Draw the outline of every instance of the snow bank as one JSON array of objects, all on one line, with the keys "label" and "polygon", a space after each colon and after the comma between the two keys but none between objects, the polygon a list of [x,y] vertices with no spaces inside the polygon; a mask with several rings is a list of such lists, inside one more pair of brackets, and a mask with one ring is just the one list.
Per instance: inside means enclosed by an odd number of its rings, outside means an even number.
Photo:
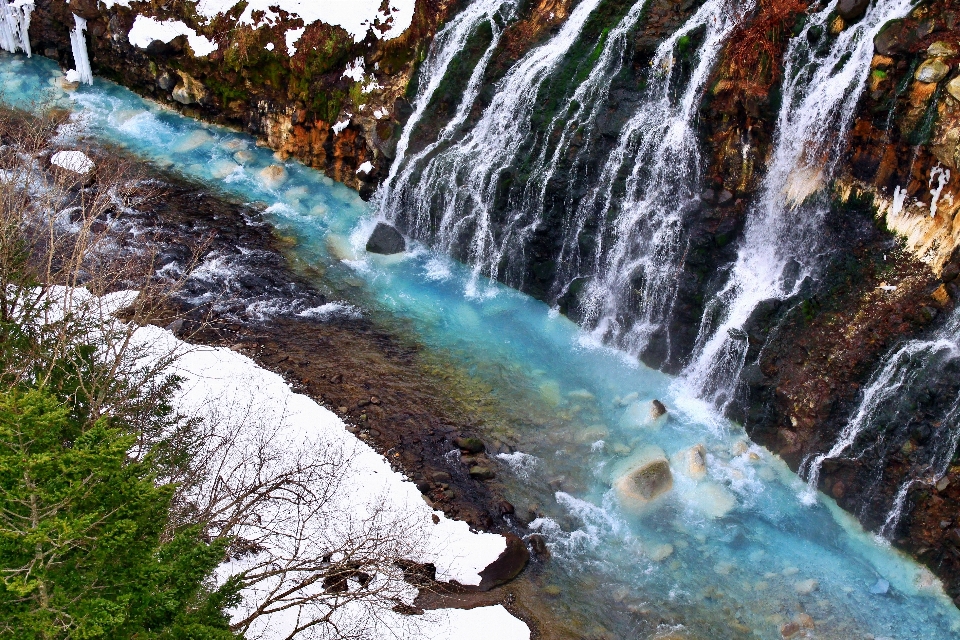
[{"label": "snow bank", "polygon": [[95,165],[93,161],[81,151],[61,151],[54,154],[51,158],[51,163],[64,169],[80,174],[85,174],[93,169]]},{"label": "snow bank", "polygon": [[[414,14],[415,0],[393,0],[389,2],[390,12],[382,12],[383,0],[248,0],[247,5],[238,22],[254,25],[252,14],[258,11],[265,12],[264,20],[274,24],[279,16],[273,8],[278,8],[302,19],[305,25],[319,22],[342,27],[352,35],[355,41],[362,40],[370,27],[376,25],[390,25],[384,33],[374,28],[374,34],[385,39],[391,39],[399,36],[410,26]],[[241,0],[197,0],[196,9],[198,16],[211,19],[237,6]],[[287,33],[288,49],[292,48],[304,31],[298,29]],[[107,7],[117,5],[130,7],[130,0],[102,0]]]},{"label": "snow bank", "polygon": [[[171,332],[150,325],[137,330],[133,342],[160,357],[176,350],[180,354],[170,372],[183,379],[182,393],[174,408],[185,415],[214,416],[210,423],[228,431],[250,429],[252,411],[257,425],[272,425],[274,440],[287,450],[293,464],[301,464],[302,457],[332,445],[335,450],[351,452],[334,500],[337,509],[360,513],[385,506],[403,516],[404,527],[412,523],[414,533],[423,537],[419,562],[434,562],[439,580],[453,580],[470,585],[480,584],[479,573],[507,548],[503,536],[471,532],[467,524],[449,519],[427,506],[415,485],[393,470],[383,457],[346,430],[344,423],[334,414],[307,397],[293,392],[280,376],[264,370],[247,357],[228,349],[192,346],[178,340]],[[379,635],[385,638],[478,639],[496,629],[500,640],[529,640],[529,629],[500,606],[473,609],[429,611],[421,616],[403,616],[388,610],[380,612]],[[271,639],[286,637],[306,612],[295,607],[264,617],[247,632],[248,637]],[[245,601],[233,615],[239,620],[256,608],[261,590],[243,594]],[[250,456],[241,433],[232,446],[235,456],[242,460]],[[245,568],[242,560],[223,567],[222,578]],[[250,440],[262,452],[265,440],[258,432]],[[274,523],[281,521],[275,513],[264,515]],[[343,521],[331,524],[324,519],[324,526],[343,526]],[[413,600],[411,593],[401,598]],[[365,615],[357,609],[353,615]],[[279,458],[274,451],[270,459]]]},{"label": "snow bank", "polygon": [[208,38],[201,35],[181,21],[177,20],[160,21],[152,17],[138,15],[128,36],[130,43],[137,47],[145,49],[156,39],[167,44],[178,36],[186,35],[189,44],[196,57],[204,57],[217,50],[217,44]]}]

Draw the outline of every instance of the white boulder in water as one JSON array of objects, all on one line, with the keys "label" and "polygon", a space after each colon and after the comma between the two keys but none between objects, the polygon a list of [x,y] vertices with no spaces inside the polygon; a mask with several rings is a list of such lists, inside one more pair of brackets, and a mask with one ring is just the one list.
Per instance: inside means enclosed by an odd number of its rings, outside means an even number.
[{"label": "white boulder in water", "polygon": [[54,154],[51,158],[51,163],[66,170],[83,175],[89,173],[95,166],[94,162],[82,152],[78,151],[61,151]]},{"label": "white boulder in water", "polygon": [[287,173],[285,168],[280,165],[270,165],[259,172],[260,177],[268,188],[275,188],[283,184],[287,179]]},{"label": "white boulder in water", "polygon": [[622,467],[625,471],[613,483],[623,509],[634,511],[640,510],[649,503],[665,493],[669,492],[673,486],[673,478],[669,463],[664,452],[657,447],[650,446],[641,450]]},{"label": "white boulder in water", "polygon": [[626,409],[621,419],[621,426],[625,428],[645,428],[658,429],[664,425],[669,418],[666,408],[659,400],[654,400],[650,402],[633,402]]},{"label": "white boulder in water", "polygon": [[694,446],[679,452],[674,456],[674,465],[685,475],[694,480],[699,481],[706,477],[707,469],[706,447],[702,444],[698,444]]},{"label": "white boulder in water", "polygon": [[687,491],[683,496],[684,501],[694,510],[711,519],[718,519],[724,517],[737,506],[736,497],[726,488],[716,483],[707,481],[699,483]]}]

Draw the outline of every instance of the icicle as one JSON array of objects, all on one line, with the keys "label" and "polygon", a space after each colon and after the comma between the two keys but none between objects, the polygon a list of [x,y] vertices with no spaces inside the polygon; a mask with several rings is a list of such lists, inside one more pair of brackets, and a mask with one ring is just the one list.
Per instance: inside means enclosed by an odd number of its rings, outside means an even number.
[{"label": "icicle", "polygon": [[75,23],[75,29],[71,31],[71,42],[76,68],[76,76],[79,81],[88,84],[93,84],[93,75],[88,55],[86,39],[84,33],[86,29],[87,23],[84,18],[74,15]]},{"label": "icicle", "polygon": [[30,0],[16,0],[10,5],[7,0],[0,0],[0,48],[11,53],[22,51],[30,58],[32,54],[29,38],[29,29],[31,14],[34,9],[34,3]]}]

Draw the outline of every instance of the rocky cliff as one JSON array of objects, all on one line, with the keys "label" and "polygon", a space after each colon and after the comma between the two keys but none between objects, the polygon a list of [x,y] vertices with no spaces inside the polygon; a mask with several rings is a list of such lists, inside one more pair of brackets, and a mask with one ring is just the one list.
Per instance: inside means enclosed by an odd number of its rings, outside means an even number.
[{"label": "rocky cliff", "polygon": [[[456,7],[456,0],[416,0],[410,24],[397,35],[390,30],[395,16],[387,9],[371,22],[364,36],[358,38],[341,26],[310,22],[281,10],[278,14],[255,10],[244,20],[245,2],[212,16],[202,14],[191,0],[103,2],[95,0],[37,0],[30,31],[34,51],[59,61],[66,70],[74,65],[69,36],[76,15],[86,19],[90,59],[94,72],[195,117],[245,130],[284,157],[293,157],[366,194],[371,194],[393,155],[399,126],[407,114],[405,97],[416,67],[438,26]],[[211,43],[198,52],[189,42],[198,36]]]}]

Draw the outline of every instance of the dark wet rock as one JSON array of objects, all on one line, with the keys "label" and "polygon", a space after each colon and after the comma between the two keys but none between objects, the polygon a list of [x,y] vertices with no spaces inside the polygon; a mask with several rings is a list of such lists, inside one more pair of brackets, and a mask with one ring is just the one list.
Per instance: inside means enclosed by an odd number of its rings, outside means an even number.
[{"label": "dark wet rock", "polygon": [[506,583],[514,579],[521,573],[528,563],[530,558],[530,553],[523,541],[516,535],[508,533],[504,536],[506,540],[506,548],[495,561],[479,573],[482,581],[476,589],[480,591],[487,591],[495,587]]},{"label": "dark wet rock", "polygon": [[661,401],[654,399],[651,403],[650,418],[655,419],[660,418],[668,413],[667,409]]},{"label": "dark wet rock", "polygon": [[476,454],[483,453],[485,450],[485,446],[482,440],[475,437],[462,437],[454,439],[454,443],[458,448],[467,453]]},{"label": "dark wet rock", "polygon": [[865,15],[866,11],[870,4],[870,0],[840,0],[837,6],[836,11],[848,24],[859,20]]},{"label": "dark wet rock", "polygon": [[540,534],[535,533],[528,536],[526,539],[534,556],[540,559],[549,559],[551,554],[545,538]]},{"label": "dark wet rock", "polygon": [[486,466],[476,465],[469,468],[469,475],[473,478],[479,480],[489,480],[495,478],[495,472],[490,468]]},{"label": "dark wet rock", "polygon": [[717,204],[722,207],[729,206],[733,204],[735,198],[733,193],[729,190],[724,189],[718,196],[717,200]]},{"label": "dark wet rock", "polygon": [[163,91],[171,91],[175,88],[179,81],[179,77],[178,75],[165,71],[158,77],[157,84]]},{"label": "dark wet rock", "polygon": [[98,5],[98,0],[69,0],[69,9],[72,13],[81,17],[87,20],[93,20],[99,17],[100,13]]},{"label": "dark wet rock", "polygon": [[397,229],[391,225],[381,222],[376,225],[366,245],[366,251],[379,254],[390,255],[404,252],[406,248],[406,243],[403,237]]}]

